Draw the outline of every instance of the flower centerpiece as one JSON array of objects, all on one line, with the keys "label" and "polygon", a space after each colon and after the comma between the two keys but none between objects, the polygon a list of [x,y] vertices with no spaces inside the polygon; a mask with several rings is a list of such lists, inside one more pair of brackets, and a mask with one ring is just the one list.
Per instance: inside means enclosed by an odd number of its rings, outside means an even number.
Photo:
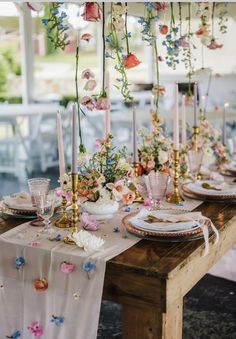
[{"label": "flower centerpiece", "polygon": [[97,151],[91,156],[89,160],[83,161],[79,160],[78,189],[78,194],[86,200],[83,205],[86,211],[92,214],[111,214],[117,210],[119,206],[118,202],[121,201],[126,204],[132,203],[135,197],[133,192],[128,188],[129,180],[132,175],[132,169],[126,160],[127,151],[124,146],[121,150],[111,146],[112,136],[108,135],[105,139],[101,138],[97,139]]}]

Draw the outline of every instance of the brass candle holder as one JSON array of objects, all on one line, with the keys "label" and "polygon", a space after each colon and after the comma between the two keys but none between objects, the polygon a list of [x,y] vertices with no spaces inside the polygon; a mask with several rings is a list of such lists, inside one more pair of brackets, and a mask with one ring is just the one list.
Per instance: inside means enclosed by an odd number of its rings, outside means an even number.
[{"label": "brass candle holder", "polygon": [[[143,198],[135,186],[134,184],[134,188],[133,190],[135,194],[135,198],[134,202],[140,202],[140,203],[144,202]],[[139,171],[140,165],[139,163],[135,163],[135,161],[132,165],[132,166],[134,170],[134,174],[136,178],[139,177]]]},{"label": "brass candle holder", "polygon": [[62,215],[60,219],[59,219],[55,222],[55,226],[59,228],[67,228],[71,227],[71,220],[69,218],[66,210],[67,206],[67,200],[65,196],[63,194],[62,199],[62,204],[61,202],[62,211]]},{"label": "brass candle holder", "polygon": [[170,197],[166,200],[170,203],[179,203],[184,201],[184,200],[179,191],[179,150],[174,150],[174,190]]},{"label": "brass candle holder", "polygon": [[72,181],[72,203],[71,207],[72,211],[71,222],[71,233],[63,239],[64,243],[72,245],[76,243],[75,242],[73,239],[73,234],[77,232],[78,231],[77,226],[79,220],[78,211],[78,207],[77,203],[78,197],[77,189],[78,183],[78,174],[76,173],[72,173],[71,177]]},{"label": "brass candle holder", "polygon": [[198,145],[199,131],[199,127],[197,126],[193,126],[193,131],[192,140],[193,144],[193,148],[196,152],[198,149]]}]

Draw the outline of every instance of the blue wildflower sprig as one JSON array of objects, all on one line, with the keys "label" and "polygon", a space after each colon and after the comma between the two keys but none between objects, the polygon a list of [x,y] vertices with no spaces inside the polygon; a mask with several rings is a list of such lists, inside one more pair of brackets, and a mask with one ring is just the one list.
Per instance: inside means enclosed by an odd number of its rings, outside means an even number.
[{"label": "blue wildflower sprig", "polygon": [[64,20],[68,17],[67,16],[66,12],[60,10],[61,6],[63,3],[56,2],[52,2],[49,6],[50,6],[50,13],[48,18],[46,18],[42,19],[42,23],[47,27],[48,38],[52,43],[55,49],[59,48],[63,50],[65,49],[65,48],[69,43],[67,31],[69,27]]}]

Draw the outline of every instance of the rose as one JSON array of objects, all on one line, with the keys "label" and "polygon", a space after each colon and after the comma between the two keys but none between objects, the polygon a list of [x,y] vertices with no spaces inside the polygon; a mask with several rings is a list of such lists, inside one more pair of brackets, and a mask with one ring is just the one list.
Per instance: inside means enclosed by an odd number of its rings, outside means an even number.
[{"label": "rose", "polygon": [[134,54],[131,53],[127,55],[123,60],[123,62],[125,69],[128,69],[133,68],[137,66],[141,63],[138,59]]},{"label": "rose", "polygon": [[96,2],[86,2],[84,6],[84,11],[82,15],[82,16],[85,21],[89,21],[93,22],[100,21],[101,19],[101,11],[98,3]]},{"label": "rose", "polygon": [[110,108],[110,103],[109,98],[105,97],[101,97],[103,96],[99,97],[97,100],[96,107],[97,110],[106,110]]},{"label": "rose", "polygon": [[60,271],[65,274],[67,274],[72,273],[75,269],[74,264],[68,262],[65,262],[61,263],[60,267]]}]

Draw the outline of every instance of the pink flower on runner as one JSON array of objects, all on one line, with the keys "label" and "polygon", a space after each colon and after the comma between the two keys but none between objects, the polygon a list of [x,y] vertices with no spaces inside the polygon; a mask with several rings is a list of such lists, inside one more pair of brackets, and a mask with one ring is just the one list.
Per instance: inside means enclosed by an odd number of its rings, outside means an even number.
[{"label": "pink flower on runner", "polygon": [[84,11],[82,15],[82,16],[85,21],[89,21],[93,22],[100,21],[101,19],[101,10],[98,3],[96,2],[86,2],[84,6]]},{"label": "pink flower on runner", "polygon": [[207,47],[210,49],[215,50],[213,49],[218,49],[223,47],[223,44],[218,44],[215,39],[212,39],[211,42]]},{"label": "pink flower on runner", "polygon": [[85,96],[80,99],[80,103],[85,106],[86,106],[87,109],[92,111],[95,107],[95,106],[94,102],[92,98],[88,96]]},{"label": "pink flower on runner", "polygon": [[87,81],[84,87],[84,90],[89,91],[93,91],[97,84],[96,80],[91,79]]},{"label": "pink flower on runner", "polygon": [[131,53],[129,54],[124,58],[123,62],[125,69],[129,69],[133,68],[137,66],[141,63],[138,59],[134,54]]},{"label": "pink flower on runner", "polygon": [[93,36],[89,33],[84,33],[83,35],[82,33],[81,40],[83,40],[89,42],[92,37]]},{"label": "pink flower on runner", "polygon": [[105,141],[104,138],[100,137],[101,138],[97,138],[95,144],[96,148],[99,149],[100,149],[102,145],[103,145]]},{"label": "pink flower on runner", "polygon": [[32,321],[30,325],[28,327],[29,331],[30,330],[34,337],[36,337],[38,339],[44,334],[44,332],[42,324],[41,324],[37,321]]},{"label": "pink flower on runner", "polygon": [[81,218],[82,225],[84,229],[90,231],[94,231],[98,230],[99,226],[98,222],[97,221],[94,217],[90,216],[89,215],[88,213],[84,212],[81,215],[80,220]]},{"label": "pink flower on runner", "polygon": [[110,108],[110,102],[109,98],[105,97],[100,97],[97,99],[96,108],[98,110],[106,110]]},{"label": "pink flower on runner", "polygon": [[89,69],[85,69],[82,73],[81,77],[82,79],[86,79],[88,80],[95,77],[95,74]]},{"label": "pink flower on runner", "polygon": [[144,201],[144,206],[149,207],[153,206],[152,205],[152,202],[150,198],[146,198]]},{"label": "pink flower on runner", "polygon": [[75,268],[74,264],[68,262],[64,262],[62,263],[61,263],[60,267],[60,271],[65,274],[67,274],[72,273],[75,269]]}]

